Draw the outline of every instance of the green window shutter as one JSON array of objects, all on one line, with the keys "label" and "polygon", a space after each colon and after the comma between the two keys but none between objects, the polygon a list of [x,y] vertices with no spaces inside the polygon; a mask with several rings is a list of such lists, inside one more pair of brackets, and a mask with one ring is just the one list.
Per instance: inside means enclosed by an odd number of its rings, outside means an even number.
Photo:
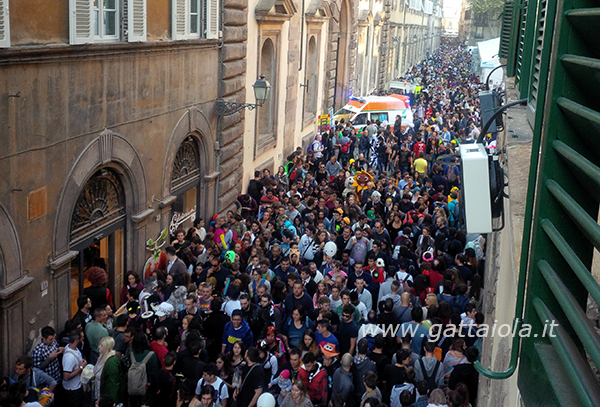
[{"label": "green window shutter", "polygon": [[[525,45],[526,19],[527,19],[528,6],[529,0],[522,0],[520,9],[519,18],[517,22],[516,31],[516,49],[517,47],[516,53],[510,54],[507,62],[508,66],[514,65],[515,73],[515,83],[519,83],[521,79],[522,71],[522,59],[524,51]],[[511,56],[513,56],[517,59],[513,63],[511,60]]]},{"label": "green window shutter", "polygon": [[512,21],[513,13],[513,1],[505,1],[502,17],[501,32],[500,37],[500,41],[499,58],[507,58],[509,52],[510,46],[510,38]]},{"label": "green window shutter", "polygon": [[534,46],[533,43],[535,36],[535,29],[528,29],[528,27],[535,27],[536,24],[538,0],[527,0],[527,6],[524,12],[519,40],[519,53],[517,58],[517,62],[515,76],[521,99],[526,98],[528,93],[530,81],[531,63],[532,55]]},{"label": "green window shutter", "polygon": [[[600,249],[600,228],[598,221],[600,194],[600,106],[597,96],[600,92],[600,55],[596,41],[600,19],[600,8],[582,8],[583,2],[571,0],[553,2],[540,1],[536,14],[540,23],[528,29],[534,31],[537,38],[532,63],[532,82],[529,87],[530,105],[535,104],[534,136],[520,273],[527,273],[524,322],[533,328],[522,340],[519,365],[518,385],[524,406],[600,406],[600,387],[593,372],[593,365],[600,366],[600,338],[586,314],[588,299],[600,304],[600,287],[591,274],[592,263],[595,251]],[[544,335],[545,321],[553,321],[559,326]]]},{"label": "green window shutter", "polygon": [[522,17],[524,4],[528,0],[518,0],[513,3],[512,17],[510,26],[509,43],[509,48],[507,56],[507,69],[506,67],[507,76],[511,77],[515,76],[515,71],[519,40],[519,34],[521,26],[521,19]]},{"label": "green window shutter", "polygon": [[542,111],[548,78],[549,62],[556,6],[556,1],[550,0],[539,0],[537,11],[537,20],[530,72],[531,77],[528,94],[528,119],[532,127],[536,129],[536,125],[541,119],[541,115],[536,114],[538,110]]}]

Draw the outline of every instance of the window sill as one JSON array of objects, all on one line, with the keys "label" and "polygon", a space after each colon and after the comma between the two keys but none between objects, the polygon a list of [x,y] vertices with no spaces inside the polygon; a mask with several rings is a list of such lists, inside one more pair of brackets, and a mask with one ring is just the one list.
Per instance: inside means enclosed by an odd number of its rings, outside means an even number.
[{"label": "window sill", "polygon": [[34,62],[55,62],[68,60],[94,59],[100,56],[104,58],[114,57],[118,58],[123,55],[140,53],[140,51],[159,54],[185,50],[193,51],[207,49],[213,49],[221,43],[221,39],[188,39],[186,40],[152,41],[140,42],[125,42],[121,41],[96,43],[80,45],[60,44],[26,46],[15,46],[0,49],[0,65],[10,65]]}]

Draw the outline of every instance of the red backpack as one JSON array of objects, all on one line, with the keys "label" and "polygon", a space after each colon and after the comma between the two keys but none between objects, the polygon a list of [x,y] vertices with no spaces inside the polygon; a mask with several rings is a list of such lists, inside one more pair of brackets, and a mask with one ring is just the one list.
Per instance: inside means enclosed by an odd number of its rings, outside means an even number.
[{"label": "red backpack", "polygon": [[351,143],[349,141],[348,143],[344,143],[341,148],[341,152],[345,154],[348,153],[350,146]]}]

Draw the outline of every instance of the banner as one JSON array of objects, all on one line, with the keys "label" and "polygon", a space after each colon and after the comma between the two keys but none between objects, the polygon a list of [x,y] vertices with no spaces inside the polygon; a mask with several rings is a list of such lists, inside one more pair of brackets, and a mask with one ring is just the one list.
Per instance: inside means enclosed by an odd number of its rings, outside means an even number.
[{"label": "banner", "polygon": [[331,116],[330,114],[326,114],[324,115],[320,115],[319,118],[318,122],[319,128],[319,132],[322,133],[328,131],[330,128],[330,124]]}]

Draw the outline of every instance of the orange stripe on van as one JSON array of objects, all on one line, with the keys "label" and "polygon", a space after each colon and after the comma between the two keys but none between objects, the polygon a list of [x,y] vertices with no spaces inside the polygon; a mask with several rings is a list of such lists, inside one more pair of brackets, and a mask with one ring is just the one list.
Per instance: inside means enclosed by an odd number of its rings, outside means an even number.
[{"label": "orange stripe on van", "polygon": [[362,110],[362,112],[377,111],[385,111],[402,110],[408,108],[404,102],[405,101],[398,100],[397,101],[381,102],[369,102]]}]

